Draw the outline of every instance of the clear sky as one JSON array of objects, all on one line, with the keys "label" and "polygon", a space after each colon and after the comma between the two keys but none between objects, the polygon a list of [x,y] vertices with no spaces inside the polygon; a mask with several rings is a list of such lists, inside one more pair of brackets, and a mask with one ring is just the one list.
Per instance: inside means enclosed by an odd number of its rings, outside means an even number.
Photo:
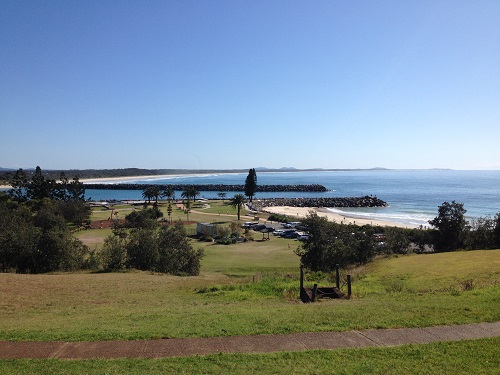
[{"label": "clear sky", "polygon": [[179,1],[4,0],[0,4],[0,167],[56,169],[151,168],[224,169],[261,167],[334,168],[421,168],[500,169],[500,0],[361,1],[238,1]]}]

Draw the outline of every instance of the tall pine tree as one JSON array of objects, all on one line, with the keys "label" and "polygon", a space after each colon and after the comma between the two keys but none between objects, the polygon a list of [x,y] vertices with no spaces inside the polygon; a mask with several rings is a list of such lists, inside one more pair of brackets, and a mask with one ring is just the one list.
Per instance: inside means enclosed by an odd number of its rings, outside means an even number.
[{"label": "tall pine tree", "polygon": [[256,172],[254,168],[253,168],[249,170],[249,173],[245,181],[245,186],[244,191],[245,189],[245,194],[249,199],[251,203],[253,198],[257,190],[257,177]]}]

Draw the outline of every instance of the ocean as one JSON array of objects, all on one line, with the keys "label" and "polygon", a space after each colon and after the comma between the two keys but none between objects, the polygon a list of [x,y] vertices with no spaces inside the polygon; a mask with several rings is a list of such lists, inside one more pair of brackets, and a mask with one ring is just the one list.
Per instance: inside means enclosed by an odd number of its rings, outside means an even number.
[{"label": "ocean", "polygon": [[[416,170],[359,170],[351,171],[280,172],[257,172],[257,183],[262,185],[315,184],[324,185],[330,191],[322,193],[299,193],[295,192],[257,193],[254,199],[276,197],[353,197],[373,195],[387,202],[389,207],[375,208],[330,209],[332,211],[349,217],[391,221],[413,226],[428,226],[428,221],[436,217],[438,208],[444,201],[463,203],[468,219],[488,216],[492,217],[500,211],[500,171]],[[117,181],[108,181],[114,183],[185,184],[244,184],[247,173],[211,174],[188,175]],[[142,190],[97,190],[87,189],[85,198],[95,200],[138,200],[142,199]],[[201,196],[207,198],[218,198],[217,192],[202,192]],[[226,192],[227,199],[240,192]],[[181,192],[176,192],[176,197],[180,198]]]}]

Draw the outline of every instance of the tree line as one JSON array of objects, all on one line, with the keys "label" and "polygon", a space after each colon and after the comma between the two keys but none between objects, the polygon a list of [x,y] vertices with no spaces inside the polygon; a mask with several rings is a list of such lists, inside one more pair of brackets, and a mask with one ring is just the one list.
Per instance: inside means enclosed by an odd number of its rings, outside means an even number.
[{"label": "tree line", "polygon": [[37,167],[30,180],[25,172],[21,168],[16,172],[11,181],[12,188],[8,192],[0,194],[0,266],[3,272],[13,270],[19,273],[40,273],[83,268],[88,249],[83,243],[75,238],[72,233],[72,228],[80,226],[89,221],[91,213],[90,207],[84,200],[85,189],[76,177],[70,182],[62,172],[59,182],[45,177],[40,167]]},{"label": "tree line", "polygon": [[300,256],[302,264],[307,268],[313,271],[333,272],[336,263],[342,267],[363,264],[371,261],[377,254],[406,254],[412,252],[421,253],[426,251],[433,252],[446,252],[459,250],[500,249],[500,212],[493,217],[482,217],[468,221],[465,217],[466,211],[463,204],[453,201],[443,203],[438,209],[438,215],[428,223],[433,227],[428,229],[389,227],[359,226],[351,224],[346,225],[328,221],[325,217],[320,217],[315,213],[311,213],[301,222],[310,234],[309,240],[296,249],[296,254]]},{"label": "tree line", "polygon": [[0,192],[0,268],[1,272],[38,273],[84,269],[103,270],[107,271],[125,268],[133,268],[177,274],[198,274],[203,253],[199,250],[193,250],[188,241],[182,223],[169,227],[160,227],[157,220],[162,214],[158,209],[146,209],[128,214],[125,226],[116,225],[114,234],[106,239],[103,251],[93,251],[73,236],[74,229],[90,221],[91,207],[84,199],[85,190],[76,177],[70,182],[62,173],[59,181],[47,178],[38,166],[30,181],[23,170],[18,170],[13,177],[10,192]]}]

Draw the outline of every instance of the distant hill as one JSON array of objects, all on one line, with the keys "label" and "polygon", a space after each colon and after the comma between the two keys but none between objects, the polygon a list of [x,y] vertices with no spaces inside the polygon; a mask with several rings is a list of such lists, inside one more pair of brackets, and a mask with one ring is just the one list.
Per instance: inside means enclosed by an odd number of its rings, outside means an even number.
[{"label": "distant hill", "polygon": [[[41,168],[45,177],[50,179],[59,180],[62,171],[70,179],[77,177],[81,179],[110,178],[121,177],[134,177],[168,175],[197,174],[218,173],[247,173],[249,169],[148,169],[134,168],[112,169],[88,169],[80,170],[76,169],[66,170],[51,170]],[[262,173],[271,172],[284,172],[327,171],[342,171],[365,170],[388,170],[385,168],[348,169],[330,169],[322,168],[300,169],[293,167],[270,168],[264,167],[260,167],[255,170]],[[7,182],[13,177],[17,169],[5,168],[0,168],[0,181]],[[29,177],[34,172],[35,168],[25,168],[24,170]]]}]

